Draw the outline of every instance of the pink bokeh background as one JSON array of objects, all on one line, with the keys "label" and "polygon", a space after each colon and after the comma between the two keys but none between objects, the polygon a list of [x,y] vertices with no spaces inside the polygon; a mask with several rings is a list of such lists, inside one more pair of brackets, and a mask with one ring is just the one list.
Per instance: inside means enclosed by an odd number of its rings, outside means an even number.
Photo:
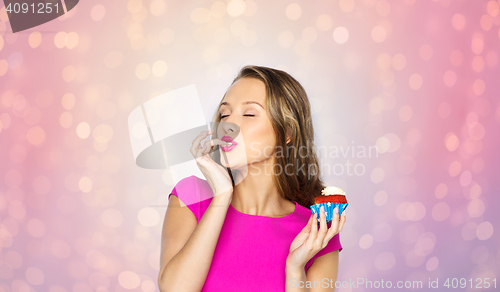
[{"label": "pink bokeh background", "polygon": [[[439,279],[440,289],[447,278],[467,279],[466,291],[476,291],[476,279],[495,278],[500,275],[499,213],[493,209],[499,206],[500,140],[500,1],[449,0],[223,1],[168,1],[160,0],[96,1],[86,0],[61,18],[13,35],[4,6],[0,11],[0,291],[145,291],[157,291],[156,280],[159,268],[160,235],[169,193],[174,183],[168,170],[141,169],[134,163],[127,121],[130,111],[157,95],[191,84],[196,84],[206,118],[211,117],[223,95],[240,68],[250,63],[285,70],[303,84],[310,98],[324,182],[345,189],[349,202],[346,225],[340,236],[344,250],[340,253],[339,281],[362,278],[372,281],[423,281],[425,290],[429,280]],[[337,291],[363,291],[372,289],[362,286],[341,288]]]}]

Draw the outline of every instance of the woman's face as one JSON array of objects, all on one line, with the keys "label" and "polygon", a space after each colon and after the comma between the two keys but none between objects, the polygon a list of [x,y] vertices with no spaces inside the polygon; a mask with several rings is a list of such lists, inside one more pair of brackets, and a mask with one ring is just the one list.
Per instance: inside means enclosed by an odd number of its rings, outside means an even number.
[{"label": "woman's face", "polygon": [[[217,136],[223,140],[223,136],[229,136],[238,144],[229,151],[223,150],[230,150],[226,147],[219,148],[221,160],[222,164],[233,169],[238,169],[250,164],[262,162],[268,160],[272,155],[276,143],[274,131],[266,111],[266,88],[263,82],[254,78],[241,78],[232,85],[228,90],[219,111],[219,115],[222,116],[217,131]],[[226,162],[224,155],[228,158]]]}]

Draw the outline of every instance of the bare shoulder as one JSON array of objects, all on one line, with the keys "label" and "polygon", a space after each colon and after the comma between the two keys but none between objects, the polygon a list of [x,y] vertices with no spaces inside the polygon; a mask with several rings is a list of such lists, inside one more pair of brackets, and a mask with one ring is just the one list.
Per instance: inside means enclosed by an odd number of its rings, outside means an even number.
[{"label": "bare shoulder", "polygon": [[162,231],[161,242],[160,273],[160,275],[167,264],[183,247],[195,229],[198,223],[196,217],[188,207],[174,194],[170,196],[170,197],[164,219]]}]

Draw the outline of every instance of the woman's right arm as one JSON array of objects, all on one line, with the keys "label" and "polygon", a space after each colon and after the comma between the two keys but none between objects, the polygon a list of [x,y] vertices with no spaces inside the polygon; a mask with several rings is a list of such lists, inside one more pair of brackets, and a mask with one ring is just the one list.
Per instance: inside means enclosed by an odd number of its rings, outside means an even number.
[{"label": "woman's right arm", "polygon": [[219,236],[231,199],[232,193],[228,193],[214,196],[212,201],[197,225],[196,216],[185,206],[181,207],[179,199],[175,195],[171,195],[165,216],[162,234],[162,247],[160,263],[160,270],[158,282],[160,291],[164,292],[171,291],[179,292],[183,291],[187,292],[194,291],[199,292],[202,288],[205,282],[212,260],[214,252]]},{"label": "woman's right arm", "polygon": [[[206,178],[212,190],[214,195],[210,204],[198,223],[193,213],[186,207],[181,207],[181,201],[175,195],[170,199],[165,216],[162,234],[160,269],[158,281],[160,291],[189,292],[198,292],[202,289],[209,271],[217,242],[233,195],[233,188],[230,176],[224,168],[213,161],[208,154],[211,149],[205,141],[205,147],[201,147],[201,141],[212,131],[206,131],[195,137],[190,150],[196,160],[198,166]],[[217,138],[212,138],[209,143],[212,147],[216,144],[223,145],[227,143]]]}]

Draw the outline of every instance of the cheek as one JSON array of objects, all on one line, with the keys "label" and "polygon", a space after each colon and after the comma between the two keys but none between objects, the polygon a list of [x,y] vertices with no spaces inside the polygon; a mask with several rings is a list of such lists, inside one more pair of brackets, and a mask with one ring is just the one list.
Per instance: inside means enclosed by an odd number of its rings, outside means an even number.
[{"label": "cheek", "polygon": [[274,133],[272,129],[271,125],[261,124],[255,125],[245,128],[246,131],[242,130],[246,148],[249,158],[270,157],[274,151],[275,143]]}]

